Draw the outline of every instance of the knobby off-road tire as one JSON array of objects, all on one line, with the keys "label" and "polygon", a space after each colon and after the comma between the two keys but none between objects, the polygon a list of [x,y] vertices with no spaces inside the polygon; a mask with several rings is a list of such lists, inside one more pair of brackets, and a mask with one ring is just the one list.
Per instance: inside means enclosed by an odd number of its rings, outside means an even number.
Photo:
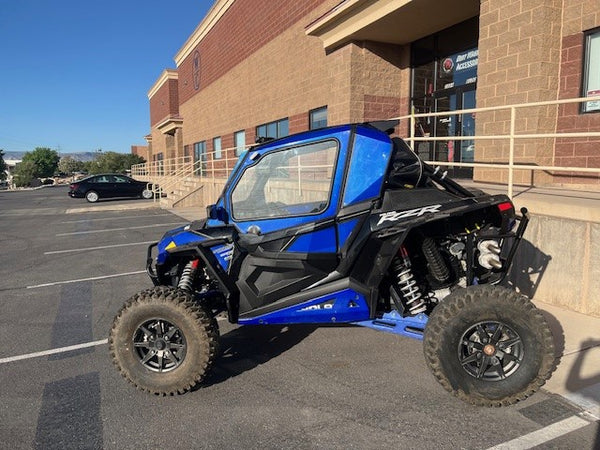
[{"label": "knobby off-road tire", "polygon": [[429,318],[424,335],[424,350],[426,361],[433,374],[443,387],[454,395],[471,404],[482,406],[503,406],[513,404],[535,393],[550,376],[555,367],[554,343],[551,331],[543,316],[527,298],[509,289],[488,285],[481,285],[455,291],[436,307]]},{"label": "knobby off-road tire", "polygon": [[216,320],[194,302],[189,294],[173,288],[161,286],[140,292],[131,297],[120,310],[114,320],[109,339],[110,352],[114,363],[124,377],[139,389],[159,395],[183,394],[201,382],[210,369],[218,354],[219,331]]}]

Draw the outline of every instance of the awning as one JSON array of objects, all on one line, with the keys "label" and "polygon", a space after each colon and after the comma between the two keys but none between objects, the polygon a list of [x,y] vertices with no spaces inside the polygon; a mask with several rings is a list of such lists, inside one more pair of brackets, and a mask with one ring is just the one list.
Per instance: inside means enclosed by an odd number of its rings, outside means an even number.
[{"label": "awning", "polygon": [[406,44],[466,20],[479,14],[479,0],[377,0],[346,0],[306,27],[306,34],[322,38],[326,50],[331,50],[353,41],[372,41],[396,44]]}]

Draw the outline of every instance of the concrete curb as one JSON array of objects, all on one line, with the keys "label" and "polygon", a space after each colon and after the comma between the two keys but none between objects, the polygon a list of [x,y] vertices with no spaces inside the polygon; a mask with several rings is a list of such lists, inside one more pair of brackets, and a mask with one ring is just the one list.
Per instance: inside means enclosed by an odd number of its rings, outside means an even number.
[{"label": "concrete curb", "polygon": [[160,205],[156,203],[142,204],[137,203],[132,205],[123,204],[107,205],[100,205],[67,209],[65,212],[67,214],[71,214],[88,212],[109,211],[141,210],[152,209],[161,209]]}]

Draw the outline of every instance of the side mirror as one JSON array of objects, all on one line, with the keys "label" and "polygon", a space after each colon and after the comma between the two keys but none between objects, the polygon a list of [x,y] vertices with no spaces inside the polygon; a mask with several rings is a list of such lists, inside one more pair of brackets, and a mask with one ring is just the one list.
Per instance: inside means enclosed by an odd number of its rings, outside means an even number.
[{"label": "side mirror", "polygon": [[227,211],[222,206],[212,205],[207,206],[207,216],[211,219],[218,220],[226,224],[230,223],[229,222],[229,217]]}]

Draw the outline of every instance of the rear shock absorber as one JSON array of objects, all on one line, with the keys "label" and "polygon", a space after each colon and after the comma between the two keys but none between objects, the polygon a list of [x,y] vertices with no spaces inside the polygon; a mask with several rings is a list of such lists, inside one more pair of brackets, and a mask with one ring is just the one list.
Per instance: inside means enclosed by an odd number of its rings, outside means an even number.
[{"label": "rear shock absorber", "polygon": [[179,281],[177,287],[182,290],[192,293],[195,292],[193,288],[195,275],[198,267],[199,261],[198,259],[191,261],[187,263],[183,270]]},{"label": "rear shock absorber", "polygon": [[404,306],[412,316],[426,311],[427,307],[420,289],[415,279],[411,269],[411,265],[406,248],[403,246],[392,262],[392,269],[396,283],[402,295]]},{"label": "rear shock absorber", "polygon": [[427,261],[429,273],[432,275],[435,280],[441,283],[444,283],[448,281],[450,277],[450,272],[435,242],[432,238],[427,237],[423,240],[422,247],[423,253]]}]

